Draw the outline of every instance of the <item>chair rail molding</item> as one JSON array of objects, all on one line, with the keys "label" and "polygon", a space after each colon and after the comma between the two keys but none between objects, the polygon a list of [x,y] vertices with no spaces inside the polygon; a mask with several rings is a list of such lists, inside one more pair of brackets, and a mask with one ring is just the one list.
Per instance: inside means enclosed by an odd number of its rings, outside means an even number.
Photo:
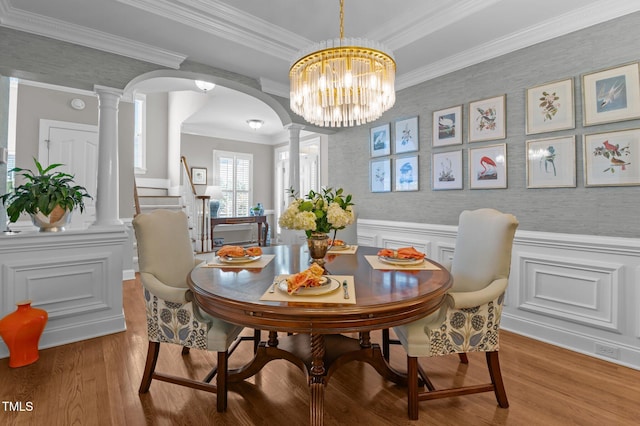
[{"label": "chair rail molding", "polygon": [[[501,326],[507,330],[591,356],[636,369],[640,369],[640,301],[640,239],[572,234],[563,234],[518,230],[514,240],[509,287],[507,291]],[[357,223],[357,244],[390,248],[413,245],[420,250],[425,250],[429,257],[446,266],[450,265],[455,249],[457,227],[432,224],[361,219]]]},{"label": "chair rail molding", "polygon": [[[32,299],[33,305],[48,311],[49,318],[39,344],[39,348],[47,348],[122,331],[126,329],[122,298],[123,254],[129,237],[124,226],[114,226],[60,232],[56,233],[24,232],[12,235],[0,235],[0,318],[14,312],[17,300]],[[8,347],[0,341],[0,358],[8,357]]]}]

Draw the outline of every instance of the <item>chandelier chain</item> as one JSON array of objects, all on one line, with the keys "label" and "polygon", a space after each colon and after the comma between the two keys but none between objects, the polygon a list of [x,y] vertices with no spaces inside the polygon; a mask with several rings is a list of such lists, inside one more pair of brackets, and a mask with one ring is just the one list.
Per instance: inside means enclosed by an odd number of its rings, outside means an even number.
[{"label": "chandelier chain", "polygon": [[343,39],[344,37],[344,0],[340,0],[340,39]]}]

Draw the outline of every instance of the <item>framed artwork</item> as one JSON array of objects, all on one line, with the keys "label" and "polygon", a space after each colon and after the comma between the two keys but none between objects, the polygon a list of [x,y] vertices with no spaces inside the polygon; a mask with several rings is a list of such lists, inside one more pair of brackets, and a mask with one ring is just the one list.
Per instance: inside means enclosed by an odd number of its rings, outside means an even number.
[{"label": "framed artwork", "polygon": [[503,95],[495,97],[471,102],[469,106],[469,142],[474,142],[501,139],[506,139],[506,95]]},{"label": "framed artwork", "polygon": [[527,188],[544,188],[567,187],[576,187],[576,158],[575,135],[545,139],[531,140],[526,142],[526,166]]},{"label": "framed artwork", "polygon": [[395,153],[401,153],[419,151],[418,116],[410,118],[396,121],[395,126]]},{"label": "framed artwork", "polygon": [[436,147],[462,144],[462,105],[457,106],[433,112],[433,131],[432,146]]},{"label": "framed artwork", "polygon": [[469,175],[470,189],[484,189],[507,188],[507,167],[506,144],[497,144],[476,148],[469,148]]},{"label": "framed artwork", "polygon": [[395,159],[395,191],[417,191],[419,188],[419,178],[418,159],[418,155],[408,156],[400,157]]},{"label": "framed artwork", "polygon": [[195,184],[199,184],[206,185],[207,181],[207,169],[205,168],[200,168],[192,167],[191,169],[191,173],[192,183]]},{"label": "framed artwork", "polygon": [[388,155],[391,153],[390,146],[390,126],[388,123],[383,125],[371,128],[370,135],[371,157],[376,157]]},{"label": "framed artwork", "polygon": [[626,130],[586,135],[582,138],[584,142],[583,151],[585,186],[623,186],[640,185],[640,129]]},{"label": "framed artwork", "polygon": [[370,184],[372,192],[391,192],[391,160],[387,157],[386,159],[372,160],[370,162]]},{"label": "framed artwork", "polygon": [[638,62],[618,67],[582,75],[583,113],[584,126],[588,126],[606,123],[615,122],[640,118],[640,75]]},{"label": "framed artwork", "polygon": [[462,150],[461,150],[446,152],[432,154],[432,190],[449,190],[462,189],[463,185]]},{"label": "framed artwork", "polygon": [[573,78],[569,79],[546,83],[526,90],[526,133],[527,135],[575,128],[574,95],[574,89]]}]

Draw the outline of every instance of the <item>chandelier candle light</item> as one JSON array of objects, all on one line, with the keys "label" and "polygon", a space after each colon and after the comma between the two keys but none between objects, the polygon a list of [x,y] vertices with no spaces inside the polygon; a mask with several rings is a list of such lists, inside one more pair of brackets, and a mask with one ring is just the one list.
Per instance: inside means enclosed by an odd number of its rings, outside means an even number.
[{"label": "chandelier candle light", "polygon": [[392,53],[381,43],[361,38],[344,38],[344,0],[340,0],[340,38],[320,42],[299,52],[298,59],[292,65],[289,72],[290,84],[290,108],[296,113],[317,126],[344,127],[359,125],[375,120],[395,104],[395,90],[394,85],[396,66]]}]

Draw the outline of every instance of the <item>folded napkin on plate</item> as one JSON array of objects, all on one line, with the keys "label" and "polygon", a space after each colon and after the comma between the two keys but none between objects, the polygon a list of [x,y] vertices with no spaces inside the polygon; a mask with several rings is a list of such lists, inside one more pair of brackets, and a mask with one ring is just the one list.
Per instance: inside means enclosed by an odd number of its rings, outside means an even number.
[{"label": "folded napkin on plate", "polygon": [[254,256],[262,255],[262,251],[260,247],[250,247],[246,248],[239,246],[225,245],[220,248],[216,253],[219,257],[235,257]]},{"label": "folded napkin on plate", "polygon": [[388,249],[382,249],[378,252],[378,256],[401,259],[424,259],[426,255],[418,251],[413,247],[404,247],[396,250]]}]

